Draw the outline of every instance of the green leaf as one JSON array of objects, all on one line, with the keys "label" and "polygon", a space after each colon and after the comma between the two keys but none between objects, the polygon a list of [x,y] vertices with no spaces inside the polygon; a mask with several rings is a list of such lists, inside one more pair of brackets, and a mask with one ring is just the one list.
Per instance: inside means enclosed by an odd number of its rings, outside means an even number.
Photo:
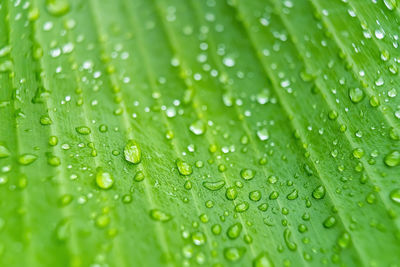
[{"label": "green leaf", "polygon": [[135,0],[27,0],[4,0],[0,5],[0,266],[324,266],[398,266],[400,261],[400,117],[399,38],[400,12],[396,0],[369,1],[277,0]]}]

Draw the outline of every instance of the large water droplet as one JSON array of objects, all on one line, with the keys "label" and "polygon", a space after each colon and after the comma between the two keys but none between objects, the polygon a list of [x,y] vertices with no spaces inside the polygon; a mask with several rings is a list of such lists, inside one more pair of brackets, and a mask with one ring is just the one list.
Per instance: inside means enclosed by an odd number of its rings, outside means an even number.
[{"label": "large water droplet", "polygon": [[396,150],[394,150],[385,156],[384,161],[385,164],[390,167],[395,167],[400,165],[400,152]]},{"label": "large water droplet", "polygon": [[216,191],[220,189],[225,185],[225,181],[219,180],[221,181],[211,182],[206,182],[208,181],[203,182],[203,186],[208,189],[214,191]]}]

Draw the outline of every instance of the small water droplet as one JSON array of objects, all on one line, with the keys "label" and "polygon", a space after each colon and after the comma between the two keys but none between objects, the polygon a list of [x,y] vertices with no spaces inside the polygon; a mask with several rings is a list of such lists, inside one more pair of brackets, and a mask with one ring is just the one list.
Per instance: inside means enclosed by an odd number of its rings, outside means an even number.
[{"label": "small water droplet", "polygon": [[235,262],[241,259],[244,254],[246,251],[247,250],[243,247],[229,247],[224,249],[224,256],[227,260],[231,262]]},{"label": "small water droplet", "polygon": [[64,15],[69,12],[70,6],[68,0],[46,0],[46,8],[49,13],[54,16],[60,16]]},{"label": "small water droplet", "polygon": [[204,133],[206,129],[206,125],[202,120],[198,120],[191,124],[189,128],[192,133],[196,135],[200,135],[204,134]]},{"label": "small water droplet", "polygon": [[134,164],[138,164],[141,160],[141,151],[140,147],[137,142],[133,140],[129,140],[124,149],[124,155],[126,160]]},{"label": "small water droplet", "polygon": [[364,93],[362,89],[358,88],[351,88],[349,91],[349,96],[352,102],[354,103],[358,103],[363,100],[364,96]]},{"label": "small water droplet", "polygon": [[313,190],[312,195],[314,199],[320,199],[324,198],[325,194],[326,194],[326,190],[324,186],[321,185],[317,187]]},{"label": "small water droplet", "polygon": [[245,169],[242,169],[240,173],[241,177],[245,180],[249,180],[253,179],[255,175],[255,171],[251,169],[243,168]]},{"label": "small water droplet", "polygon": [[21,155],[18,159],[19,164],[24,165],[28,165],[34,162],[38,157],[35,155],[26,153],[26,154]]},{"label": "small water droplet", "polygon": [[186,162],[182,160],[178,159],[176,162],[177,167],[180,174],[186,176],[191,175],[193,171],[191,165],[190,165]]},{"label": "small water droplet", "polygon": [[172,219],[172,216],[158,209],[152,209],[150,212],[150,217],[154,220],[162,222],[166,222]]},{"label": "small water droplet", "polygon": [[400,189],[395,189],[391,191],[390,194],[390,199],[395,203],[400,205]]},{"label": "small water droplet", "polygon": [[242,229],[242,225],[239,223],[235,223],[228,228],[227,232],[227,236],[231,239],[235,239],[239,237],[241,233]]},{"label": "small water droplet", "polygon": [[99,169],[96,175],[96,185],[102,189],[108,189],[112,187],[114,183],[114,178],[111,173],[103,171],[102,169]]},{"label": "small water droplet", "polygon": [[91,129],[89,127],[85,126],[78,126],[80,127],[76,127],[75,129],[77,133],[84,135],[89,135],[91,133]]},{"label": "small water droplet", "polygon": [[0,144],[0,158],[5,158],[10,156],[10,152],[6,147],[6,146]]},{"label": "small water droplet", "polygon": [[257,133],[258,138],[262,141],[265,141],[269,139],[270,138],[269,131],[265,128],[258,130]]}]

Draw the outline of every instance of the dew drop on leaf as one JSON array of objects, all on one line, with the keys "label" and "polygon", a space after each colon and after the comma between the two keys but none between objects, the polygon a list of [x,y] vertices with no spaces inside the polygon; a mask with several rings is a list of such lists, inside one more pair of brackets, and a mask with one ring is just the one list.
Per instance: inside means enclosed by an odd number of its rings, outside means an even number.
[{"label": "dew drop on leaf", "polygon": [[390,199],[395,203],[399,205],[400,205],[400,189],[395,189],[391,191],[390,194]]},{"label": "dew drop on leaf", "polygon": [[180,174],[186,176],[191,175],[193,171],[191,165],[190,165],[186,162],[182,160],[178,159],[176,162],[177,167]]},{"label": "dew drop on leaf", "polygon": [[10,152],[7,148],[6,146],[0,144],[0,158],[5,158],[10,156]]},{"label": "dew drop on leaf", "polygon": [[206,129],[206,125],[202,120],[198,120],[191,124],[189,128],[192,133],[196,135],[200,135],[204,134],[204,133]]},{"label": "dew drop on leaf", "polygon": [[60,16],[64,15],[69,12],[70,6],[68,0],[46,0],[46,8],[49,13],[54,16]]},{"label": "dew drop on leaf", "polygon": [[249,206],[250,205],[246,202],[240,202],[242,203],[238,203],[235,207],[235,211],[239,213],[242,213],[248,210]]},{"label": "dew drop on leaf", "polygon": [[141,160],[141,151],[140,147],[137,142],[133,140],[129,140],[124,149],[124,155],[126,160],[134,164],[138,164]]},{"label": "dew drop on leaf", "polygon": [[238,193],[235,187],[231,187],[227,188],[225,195],[228,200],[233,200],[237,198]]},{"label": "dew drop on leaf", "polygon": [[242,225],[239,223],[235,223],[228,228],[227,233],[228,238],[233,239],[235,239],[239,237],[242,230]]},{"label": "dew drop on leaf", "polygon": [[84,135],[89,135],[91,132],[90,128],[86,126],[78,126],[80,127],[76,127],[75,129],[77,133]]},{"label": "dew drop on leaf", "polygon": [[336,217],[330,216],[324,220],[323,225],[326,228],[332,228],[336,223],[336,219],[334,218]]},{"label": "dew drop on leaf", "polygon": [[243,247],[229,247],[224,249],[224,255],[225,259],[231,262],[235,262],[241,259],[244,254],[246,251],[247,250]]},{"label": "dew drop on leaf", "polygon": [[216,191],[220,189],[225,185],[225,181],[219,180],[221,181],[211,182],[206,182],[208,181],[203,182],[203,186],[207,189],[212,191]]},{"label": "dew drop on leaf", "polygon": [[52,123],[52,122],[51,118],[47,115],[42,115],[40,118],[40,123],[43,125],[51,125]]},{"label": "dew drop on leaf", "polygon": [[258,130],[257,133],[258,138],[262,141],[265,141],[269,139],[270,138],[269,131],[265,128]]},{"label": "dew drop on leaf", "polygon": [[150,212],[150,218],[156,221],[165,222],[166,222],[172,219],[172,216],[158,209],[152,209]]},{"label": "dew drop on leaf", "polygon": [[314,199],[320,199],[324,198],[325,194],[326,194],[326,190],[324,186],[321,185],[317,187],[313,190],[312,195]]},{"label": "dew drop on leaf", "polygon": [[27,153],[22,155],[18,158],[18,160],[19,164],[24,165],[28,165],[34,162],[37,158],[37,156],[33,154],[29,154]]},{"label": "dew drop on leaf", "polygon": [[289,250],[294,251],[297,249],[297,244],[292,241],[291,238],[291,234],[292,234],[290,230],[287,227],[284,231],[283,236],[284,234],[284,239],[285,243]]},{"label": "dew drop on leaf", "polygon": [[385,164],[390,167],[395,167],[400,165],[400,152],[396,150],[394,150],[385,156],[384,161]]},{"label": "dew drop on leaf", "polygon": [[358,103],[363,100],[364,96],[364,93],[362,89],[358,88],[352,88],[349,90],[349,94],[350,100],[354,103]]},{"label": "dew drop on leaf", "polygon": [[245,180],[249,180],[253,179],[255,175],[255,171],[251,169],[250,169],[245,168],[240,171],[240,173],[241,177]]},{"label": "dew drop on leaf", "polygon": [[274,267],[274,265],[269,256],[266,252],[263,252],[257,256],[253,261],[253,267]]},{"label": "dew drop on leaf", "polygon": [[261,192],[262,191],[256,190],[249,193],[249,199],[255,202],[259,201],[260,200],[262,195]]},{"label": "dew drop on leaf", "polygon": [[114,183],[114,178],[111,173],[103,171],[102,169],[99,169],[96,175],[96,183],[99,188],[104,189],[108,189],[112,187]]},{"label": "dew drop on leaf", "polygon": [[204,233],[199,231],[198,232],[194,232],[192,235],[192,240],[193,244],[197,245],[198,246],[203,245],[206,241],[206,237]]}]

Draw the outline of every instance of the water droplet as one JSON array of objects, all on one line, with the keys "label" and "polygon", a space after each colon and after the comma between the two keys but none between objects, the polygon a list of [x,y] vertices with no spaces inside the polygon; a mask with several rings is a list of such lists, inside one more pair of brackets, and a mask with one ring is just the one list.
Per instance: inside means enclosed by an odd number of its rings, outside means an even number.
[{"label": "water droplet", "polygon": [[30,154],[26,153],[28,154],[25,154],[21,155],[18,159],[19,164],[24,165],[28,165],[34,162],[37,158],[37,156],[36,155]]},{"label": "water droplet", "polygon": [[289,250],[294,251],[297,249],[297,244],[290,240],[291,234],[292,234],[290,230],[287,227],[284,231],[283,236],[284,234],[284,239],[285,243],[287,246]]},{"label": "water droplet", "polygon": [[137,142],[133,140],[129,140],[124,149],[124,154],[125,158],[127,161],[132,163],[135,164],[139,163],[141,160],[141,151],[140,147]]},{"label": "water droplet", "polygon": [[390,167],[395,167],[400,165],[400,152],[396,150],[394,150],[385,156],[384,161],[385,164]]},{"label": "water droplet", "polygon": [[102,214],[100,215],[96,218],[96,222],[95,222],[97,227],[102,228],[103,228],[107,227],[110,221],[110,217],[106,214]]},{"label": "water droplet", "polygon": [[338,238],[337,243],[341,248],[345,248],[348,247],[351,241],[351,237],[347,232],[343,232]]},{"label": "water droplet", "polygon": [[204,233],[202,232],[196,232],[192,234],[192,240],[194,244],[198,246],[203,245],[206,241],[206,237]]},{"label": "water droplet", "polygon": [[400,205],[400,189],[395,189],[391,191],[390,194],[390,199],[395,203]]},{"label": "water droplet", "polygon": [[262,195],[261,192],[262,191],[256,190],[249,193],[249,199],[256,202],[260,200]]},{"label": "water droplet", "polygon": [[235,223],[228,228],[227,232],[227,236],[231,239],[235,239],[239,237],[241,233],[242,229],[242,225],[239,223]]},{"label": "water droplet", "polygon": [[255,175],[255,171],[254,170],[245,168],[246,169],[242,169],[240,173],[241,177],[245,180],[249,180],[253,179]]},{"label": "water droplet", "polygon": [[317,187],[313,190],[312,195],[314,199],[320,199],[324,198],[325,194],[326,194],[326,190],[324,186],[321,185]]},{"label": "water droplet", "polygon": [[10,156],[10,152],[9,151],[5,146],[0,144],[0,158],[5,158],[9,156]]},{"label": "water droplet", "polygon": [[40,123],[43,125],[51,125],[52,123],[52,122],[51,118],[47,115],[42,115],[40,118]]},{"label": "water droplet", "polygon": [[179,159],[176,162],[177,167],[180,174],[186,176],[191,175],[193,171],[191,165],[190,165],[186,162]]},{"label": "water droplet", "polygon": [[266,252],[263,252],[257,256],[254,260],[253,263],[253,267],[274,267],[274,265],[269,256]]},{"label": "water droplet", "polygon": [[228,187],[225,194],[227,199],[229,200],[233,200],[237,198],[238,193],[235,187],[230,187],[229,189]]},{"label": "water droplet", "polygon": [[241,259],[244,254],[246,251],[247,250],[243,247],[229,247],[224,249],[224,256],[228,261],[235,262]]},{"label": "water droplet", "polygon": [[204,134],[204,133],[206,129],[206,125],[202,120],[198,120],[191,124],[189,128],[192,133],[196,135],[200,135]]},{"label": "water droplet", "polygon": [[364,150],[361,148],[357,148],[353,150],[353,156],[358,159],[361,159],[362,158],[364,154]]},{"label": "water droplet", "polygon": [[79,126],[81,127],[76,127],[75,129],[77,133],[84,135],[89,135],[91,132],[90,128],[85,126]]},{"label": "water droplet", "polygon": [[219,180],[221,181],[211,182],[203,182],[203,186],[208,189],[214,191],[216,191],[220,189],[225,185],[225,181]]},{"label": "water droplet", "polygon": [[135,174],[134,179],[137,183],[138,182],[143,181],[145,177],[144,173],[141,171],[139,171]]},{"label": "water droplet", "polygon": [[242,213],[248,210],[249,206],[249,204],[247,202],[243,202],[238,204],[235,206],[235,211],[239,213]]},{"label": "water droplet", "polygon": [[323,223],[323,226],[326,228],[331,228],[336,224],[336,220],[335,217],[331,216],[328,217],[328,219],[327,217]]},{"label": "water droplet", "polygon": [[150,212],[150,217],[154,220],[162,222],[166,222],[172,219],[171,215],[168,214],[158,209],[152,209]]},{"label": "water droplet", "polygon": [[61,162],[60,158],[50,153],[48,153],[47,156],[47,161],[49,165],[54,166],[58,166],[62,163]]},{"label": "water droplet", "polygon": [[355,103],[359,103],[364,97],[364,93],[362,89],[358,88],[351,88],[349,91],[349,96],[352,102]]},{"label": "water droplet", "polygon": [[270,200],[274,200],[278,198],[279,197],[279,193],[276,191],[274,191],[270,193],[269,198]]},{"label": "water droplet", "polygon": [[58,138],[55,136],[50,136],[49,139],[49,145],[52,146],[56,146],[58,143]]},{"label": "water droplet", "polygon": [[213,225],[211,229],[213,234],[215,235],[219,235],[221,233],[222,229],[221,225],[217,224]]},{"label": "water droplet", "polygon": [[296,189],[295,188],[292,192],[287,195],[287,199],[289,200],[293,200],[298,198],[298,190]]},{"label": "water droplet", "polygon": [[228,67],[233,67],[235,64],[235,60],[233,58],[229,57],[225,57],[223,60],[223,64]]},{"label": "water droplet", "polygon": [[62,219],[57,225],[55,229],[55,233],[58,240],[63,241],[67,240],[69,238],[70,234],[70,220],[68,219]]},{"label": "water droplet", "polygon": [[99,169],[96,175],[96,185],[102,189],[108,189],[112,187],[114,183],[114,177],[108,172],[106,172],[101,169]]},{"label": "water droplet", "polygon": [[68,0],[46,0],[46,8],[49,13],[54,16],[60,16],[64,15],[69,11],[70,7]]},{"label": "water droplet", "polygon": [[270,138],[269,133],[269,131],[265,128],[258,130],[257,133],[258,138],[262,141],[268,140]]}]

